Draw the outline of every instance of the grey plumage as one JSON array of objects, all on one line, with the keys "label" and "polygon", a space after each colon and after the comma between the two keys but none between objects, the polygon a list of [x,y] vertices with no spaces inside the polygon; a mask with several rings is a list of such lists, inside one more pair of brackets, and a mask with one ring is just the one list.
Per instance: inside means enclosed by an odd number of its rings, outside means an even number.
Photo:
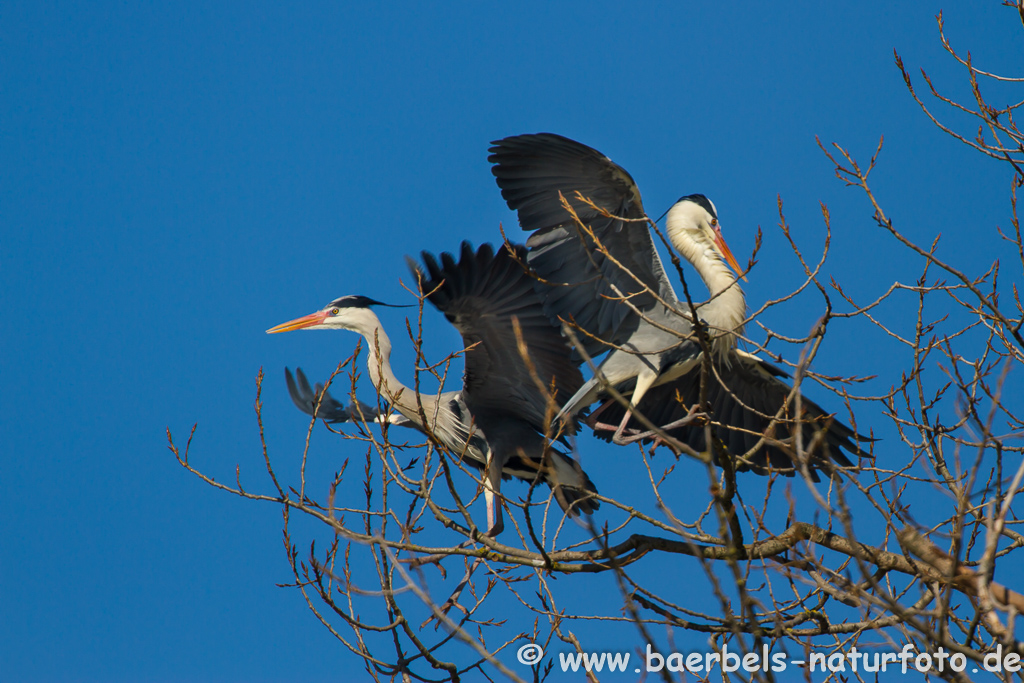
[{"label": "grey plumage", "polygon": [[[703,352],[695,336],[691,312],[674,291],[654,246],[637,185],[626,171],[596,150],[561,136],[545,133],[509,137],[491,144],[492,171],[509,207],[517,212],[522,228],[528,232],[529,265],[546,281],[562,284],[545,297],[545,310],[553,320],[567,321],[581,329],[577,334],[584,351],[593,358],[606,354],[598,369],[607,382],[625,394],[656,424],[667,424],[687,414],[672,398],[679,392],[688,407],[696,403]],[[715,430],[734,456],[746,453],[772,421],[756,414],[776,415],[790,390],[779,378],[780,371],[756,357],[736,350],[736,335],[741,334],[746,311],[744,295],[727,264],[741,271],[723,239],[715,205],[701,194],[682,197],[668,212],[665,231],[676,250],[693,265],[710,291],[711,299],[696,309],[711,338],[712,360],[724,386],[713,379],[709,399],[714,419],[723,424]],[[805,435],[815,423],[826,430],[825,447],[816,453],[812,464],[827,469],[828,459],[848,467],[851,463],[840,449],[861,453],[856,442],[866,440],[836,420],[822,420],[825,412],[805,399]],[[780,447],[767,446],[748,456],[749,468],[764,474],[770,466],[792,475],[794,462]],[[596,374],[566,404],[560,416],[570,418],[603,396],[602,381]],[[617,405],[604,409],[605,422],[620,420],[612,439],[622,440],[630,414]],[[677,430],[683,441],[704,449],[702,429],[687,427]],[[567,201],[587,230],[581,229],[562,202]]]},{"label": "grey plumage", "polygon": [[[488,504],[489,533],[496,534],[502,527],[500,508],[493,509],[493,495],[499,492],[501,477],[515,476],[532,482],[539,472],[552,489],[559,505],[569,516],[596,510],[599,502],[588,494],[597,490],[575,460],[555,448],[548,448],[543,435],[546,404],[542,395],[530,380],[512,333],[512,317],[519,320],[530,357],[544,383],[555,381],[556,397],[568,396],[583,380],[562,337],[547,319],[531,280],[505,248],[496,254],[488,244],[475,251],[464,242],[459,262],[447,253],[438,260],[424,251],[425,272],[410,262],[414,274],[423,279],[423,290],[430,300],[461,331],[466,345],[477,344],[465,352],[464,388],[460,391],[418,396],[396,378],[390,364],[391,341],[370,306],[379,303],[364,297],[342,297],[316,313],[280,325],[267,332],[280,332],[295,329],[347,329],[360,333],[368,341],[368,369],[371,380],[384,399],[414,427],[433,434],[446,449],[470,465],[486,470],[485,493]],[[520,246],[518,256],[526,258]]]},{"label": "grey plumage", "polygon": [[[560,406],[583,382],[577,363],[571,359],[571,350],[546,315],[532,278],[524,271],[519,261],[525,262],[526,250],[515,246],[515,258],[504,246],[495,254],[489,244],[482,245],[476,253],[464,241],[458,263],[451,254],[441,253],[440,260],[422,251],[423,271],[409,258],[409,266],[429,301],[459,330],[465,347],[463,388],[461,394],[468,417],[484,435],[498,469],[530,481],[540,467],[546,449],[547,399],[530,373],[516,345],[513,318],[517,321],[537,377],[546,387],[554,383],[556,406]],[[592,482],[573,459],[556,448],[547,448],[553,469],[543,468],[558,501],[567,512],[597,510],[598,500],[586,497],[587,491],[597,492]],[[498,479],[491,479],[496,491]]]},{"label": "grey plumage", "polygon": [[[863,455],[858,442],[870,441],[827,413],[819,406],[805,396],[801,397],[802,417],[795,421],[795,405],[786,403],[791,388],[782,379],[790,376],[785,371],[750,354],[738,352],[731,363],[715,362],[714,371],[722,381],[712,377],[707,384],[707,397],[712,419],[722,424],[712,430],[728,454],[747,457],[735,463],[737,471],[752,471],[758,474],[768,474],[770,469],[786,475],[794,474],[795,431],[798,423],[804,448],[810,450],[819,430],[823,441],[809,465],[809,472],[814,482],[819,479],[814,465],[830,471],[827,460],[846,468],[854,466],[844,452]],[[647,393],[641,407],[643,413],[654,425],[669,425],[685,417],[689,406],[697,404],[700,397],[699,372],[691,372],[674,381],[654,387]],[[667,430],[667,433],[700,452],[707,451],[704,428],[688,426]],[[613,401],[600,416],[612,424],[624,416],[625,409]],[[765,443],[754,449],[774,422],[774,427]],[[610,440],[610,432],[594,432],[599,438]],[[785,403],[785,410],[778,421],[773,418]],[[712,447],[711,451],[717,463],[719,450]]]}]

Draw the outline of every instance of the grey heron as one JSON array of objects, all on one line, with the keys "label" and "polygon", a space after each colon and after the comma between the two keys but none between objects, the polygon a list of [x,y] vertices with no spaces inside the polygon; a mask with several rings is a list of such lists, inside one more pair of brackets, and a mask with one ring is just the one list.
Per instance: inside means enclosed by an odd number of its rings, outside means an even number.
[{"label": "grey heron", "polygon": [[483,471],[489,536],[497,535],[503,527],[500,502],[495,506],[502,476],[534,481],[539,474],[550,487],[559,506],[570,516],[594,512],[600,503],[589,494],[597,489],[576,461],[549,444],[545,436],[548,399],[534,381],[518,349],[513,320],[517,321],[535,371],[545,386],[554,381],[556,400],[577,390],[583,380],[568,345],[546,315],[532,280],[516,259],[525,260],[525,249],[518,247],[515,255],[503,247],[496,253],[487,243],[475,251],[464,241],[458,263],[449,253],[441,254],[440,263],[428,252],[422,252],[425,272],[409,260],[424,294],[462,334],[466,347],[463,389],[434,395],[418,394],[397,379],[390,364],[391,341],[371,307],[380,303],[362,295],[337,298],[318,312],[273,327],[268,334],[301,329],[344,329],[359,333],[367,340],[369,377],[381,396],[414,427],[431,434],[454,456]]},{"label": "grey heron", "polygon": [[[570,419],[603,395],[604,382],[631,397],[631,408],[674,422],[688,413],[674,398],[678,393],[689,406],[697,402],[702,354],[688,306],[677,297],[654,245],[638,187],[628,172],[597,150],[553,133],[517,135],[493,142],[489,161],[504,199],[527,232],[528,263],[545,282],[558,285],[545,298],[545,309],[553,319],[571,322],[577,329],[580,346],[592,358],[607,353],[594,374],[566,403],[559,416]],[[736,347],[746,315],[745,297],[736,277],[742,271],[725,242],[715,205],[702,194],[683,196],[668,210],[664,229],[673,246],[693,266],[709,290],[711,298],[696,309],[708,332],[717,379],[711,378],[710,401],[718,433],[734,456],[748,455],[736,468],[764,473],[770,468],[792,476],[796,467],[781,438],[764,438],[781,410],[780,429],[794,431],[793,424],[803,424],[804,443],[810,443],[817,424],[824,432],[824,445],[809,471],[816,478],[815,465],[827,470],[829,459],[842,466],[853,466],[843,451],[862,453],[856,442],[864,439],[804,398],[800,421],[784,408],[790,388],[779,379],[785,372]],[[609,405],[606,417],[622,418],[611,438],[620,444],[632,411]],[[704,451],[704,429],[684,428],[685,440]],[[575,211],[575,219],[563,204],[563,197]],[[764,437],[763,446],[749,453]]]}]

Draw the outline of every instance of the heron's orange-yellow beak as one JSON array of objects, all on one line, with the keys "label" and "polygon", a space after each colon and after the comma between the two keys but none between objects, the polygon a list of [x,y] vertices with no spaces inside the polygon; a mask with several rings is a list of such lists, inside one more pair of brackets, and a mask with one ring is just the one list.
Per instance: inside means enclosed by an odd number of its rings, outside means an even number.
[{"label": "heron's orange-yellow beak", "polygon": [[318,312],[308,315],[286,322],[267,330],[268,334],[277,333],[307,328],[321,324],[328,316],[328,312],[324,311],[318,311]]},{"label": "heron's orange-yellow beak", "polygon": [[[716,231],[714,242],[731,268],[739,275],[743,270],[739,265],[724,239],[720,231]],[[742,274],[741,278],[744,282],[748,282],[746,276]]]}]

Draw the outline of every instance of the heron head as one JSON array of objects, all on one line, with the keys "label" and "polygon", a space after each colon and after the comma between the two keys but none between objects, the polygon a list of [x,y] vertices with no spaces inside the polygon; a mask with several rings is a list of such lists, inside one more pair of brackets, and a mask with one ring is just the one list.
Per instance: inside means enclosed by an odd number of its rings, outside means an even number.
[{"label": "heron head", "polygon": [[317,312],[286,322],[267,330],[268,334],[304,329],[345,329],[360,332],[368,325],[377,320],[376,315],[370,310],[370,306],[381,305],[388,305],[365,296],[359,295],[348,295],[336,299]]},{"label": "heron head", "polygon": [[743,272],[724,239],[715,206],[707,197],[700,193],[681,197],[668,212],[666,220],[666,229],[669,237],[678,250],[693,262],[699,253],[709,250],[726,263],[738,274]]}]

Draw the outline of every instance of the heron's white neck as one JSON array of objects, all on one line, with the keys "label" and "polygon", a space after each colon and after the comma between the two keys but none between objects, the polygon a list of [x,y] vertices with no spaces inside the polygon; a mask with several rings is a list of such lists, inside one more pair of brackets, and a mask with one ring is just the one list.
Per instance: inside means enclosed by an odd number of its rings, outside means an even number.
[{"label": "heron's white neck", "polygon": [[736,347],[736,334],[742,334],[746,311],[745,296],[737,281],[736,276],[723,261],[715,247],[704,239],[695,239],[691,230],[678,229],[670,220],[666,227],[669,238],[682,256],[691,263],[707,287],[712,298],[697,308],[699,317],[707,323],[715,352],[723,353]]},{"label": "heron's white neck", "polygon": [[393,372],[390,360],[392,349],[392,343],[381,322],[374,312],[368,309],[359,309],[351,311],[345,322],[345,327],[362,335],[367,343],[367,366],[371,381],[381,395],[394,406],[396,410],[416,423],[420,422],[413,391],[400,382]]}]

